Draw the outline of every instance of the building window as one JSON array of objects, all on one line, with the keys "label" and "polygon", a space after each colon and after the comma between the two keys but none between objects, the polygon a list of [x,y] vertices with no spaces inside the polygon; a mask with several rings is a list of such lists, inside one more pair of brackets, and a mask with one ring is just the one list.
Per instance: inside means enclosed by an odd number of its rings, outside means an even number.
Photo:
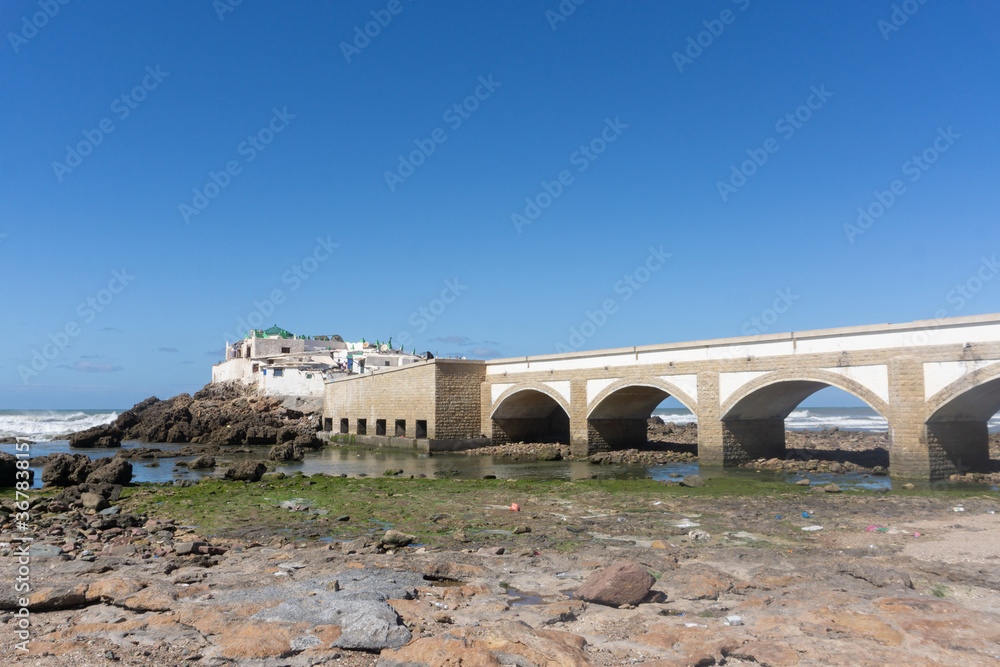
[{"label": "building window", "polygon": [[406,421],[397,419],[395,422],[395,437],[406,437]]},{"label": "building window", "polygon": [[287,354],[291,352],[291,351],[290,347],[281,347],[281,353],[283,354]]},{"label": "building window", "polygon": [[255,373],[259,372],[259,364],[253,364],[252,367],[252,372]]},{"label": "building window", "polygon": [[388,360],[384,362],[384,366],[386,367],[390,366],[390,362]]},{"label": "building window", "polygon": [[312,379],[313,375],[312,373],[307,373],[306,375],[306,379]]},{"label": "building window", "polygon": [[382,436],[386,435],[386,419],[377,419],[376,422],[376,435]]},{"label": "building window", "polygon": [[282,377],[283,375],[283,369],[278,368],[280,369],[274,369],[272,374],[276,377]]},{"label": "building window", "polygon": [[328,432],[332,432],[332,418],[325,418],[324,421],[324,430]]},{"label": "building window", "polygon": [[427,420],[416,420],[415,431],[415,437],[419,439],[423,439],[427,437]]},{"label": "building window", "polygon": [[349,418],[341,418],[340,423],[340,433],[345,434],[349,433]]},{"label": "building window", "polygon": [[367,419],[357,419],[357,435],[366,435],[367,431]]}]

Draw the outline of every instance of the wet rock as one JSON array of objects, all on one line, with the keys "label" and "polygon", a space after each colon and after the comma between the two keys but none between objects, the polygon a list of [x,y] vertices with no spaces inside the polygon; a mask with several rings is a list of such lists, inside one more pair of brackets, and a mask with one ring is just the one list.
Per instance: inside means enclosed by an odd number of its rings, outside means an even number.
[{"label": "wet rock", "polygon": [[633,561],[623,561],[594,574],[576,591],[575,597],[582,600],[615,607],[625,604],[638,604],[644,599],[655,582],[655,578]]},{"label": "wet rock", "polygon": [[235,463],[226,470],[225,477],[232,480],[254,482],[259,481],[262,476],[267,469],[264,463],[257,461],[244,461]]},{"label": "wet rock", "polygon": [[286,442],[274,445],[269,451],[268,456],[268,460],[279,461],[295,461],[302,460],[304,455],[301,448],[295,446],[293,442]]},{"label": "wet rock", "polygon": [[680,481],[680,485],[685,487],[696,488],[705,486],[705,482],[700,475],[690,475],[685,477]]},{"label": "wet rock", "polygon": [[34,477],[34,471],[28,470],[26,471],[28,475],[27,479],[19,480],[17,474],[17,459],[14,455],[4,452],[0,452],[0,488],[7,487],[13,487],[19,481],[28,481],[30,485]]},{"label": "wet rock", "polygon": [[822,488],[825,493],[841,493],[841,489],[838,485],[834,484],[830,484]]},{"label": "wet rock", "polygon": [[130,483],[132,479],[133,471],[131,463],[124,459],[120,458],[114,458],[107,464],[97,468],[87,475],[86,483],[91,484],[116,484],[125,485]]},{"label": "wet rock", "polygon": [[191,469],[208,469],[216,467],[216,461],[213,455],[202,455],[197,457],[188,463],[188,467]]},{"label": "wet rock", "polygon": [[89,474],[96,467],[88,456],[81,454],[56,453],[48,456],[42,474],[42,482],[54,486],[69,486],[84,482]]},{"label": "wet rock", "polygon": [[74,433],[69,436],[69,443],[70,447],[81,448],[109,448],[120,447],[124,435],[121,430],[109,425],[99,425],[80,432]]}]

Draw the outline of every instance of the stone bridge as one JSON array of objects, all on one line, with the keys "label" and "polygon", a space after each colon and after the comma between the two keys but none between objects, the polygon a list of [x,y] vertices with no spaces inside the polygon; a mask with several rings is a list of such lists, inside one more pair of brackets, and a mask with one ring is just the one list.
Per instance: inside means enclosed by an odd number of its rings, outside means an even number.
[{"label": "stone bridge", "polygon": [[785,449],[784,420],[808,395],[832,385],[859,398],[889,421],[890,471],[893,477],[939,479],[958,472],[981,471],[989,465],[987,421],[1000,410],[1000,314],[615,349],[486,361],[480,400],[482,432],[495,443],[510,441],[567,441],[576,455],[630,447],[646,442],[646,420],[663,400],[672,395],[698,418],[698,454],[701,465],[733,465],[762,457],[781,457]]}]

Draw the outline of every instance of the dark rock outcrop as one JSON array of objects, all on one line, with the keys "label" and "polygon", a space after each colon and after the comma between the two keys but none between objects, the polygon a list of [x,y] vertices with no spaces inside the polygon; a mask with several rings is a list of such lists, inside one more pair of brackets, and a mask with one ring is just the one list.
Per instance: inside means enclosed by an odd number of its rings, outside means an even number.
[{"label": "dark rock outcrop", "polygon": [[69,443],[70,447],[79,448],[109,448],[120,447],[123,438],[123,434],[121,430],[112,426],[102,425],[90,428],[80,432],[74,433],[69,436]]},{"label": "dark rock outcrop", "polygon": [[26,469],[28,475],[27,479],[18,480],[17,475],[17,459],[14,455],[3,452],[0,452],[0,488],[9,487],[14,487],[18,481],[27,481],[31,485],[34,475],[34,471]]},{"label": "dark rock outcrop", "polygon": [[129,484],[132,479],[133,469],[131,463],[122,458],[113,458],[105,465],[99,467],[88,474],[85,481],[89,484],[100,484],[123,485]]},{"label": "dark rock outcrop", "polygon": [[284,407],[280,398],[256,396],[251,388],[239,383],[208,384],[192,396],[184,393],[165,401],[151,396],[123,413],[111,424],[95,427],[70,436],[71,445],[77,447],[118,447],[123,440],[135,440],[146,443],[188,443],[215,446],[271,445],[297,441],[299,448],[319,447],[323,444],[314,435],[320,421],[317,415],[306,415],[300,410]]},{"label": "dark rock outcrop", "polygon": [[233,480],[253,482],[259,481],[267,469],[264,463],[257,461],[242,461],[234,464],[226,470],[225,478]]}]

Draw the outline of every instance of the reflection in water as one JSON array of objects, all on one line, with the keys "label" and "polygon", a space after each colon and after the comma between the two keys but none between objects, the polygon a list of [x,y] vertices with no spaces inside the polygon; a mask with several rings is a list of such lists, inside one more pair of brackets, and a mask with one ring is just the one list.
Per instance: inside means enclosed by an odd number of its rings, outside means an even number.
[{"label": "reflection in water", "polygon": [[[410,477],[480,479],[488,474],[501,479],[559,479],[563,480],[600,479],[640,479],[648,476],[658,480],[677,480],[686,475],[699,474],[706,478],[723,476],[752,478],[764,481],[793,481],[805,476],[815,484],[835,483],[844,488],[892,488],[889,477],[866,476],[861,473],[834,474],[830,473],[798,473],[709,468],[701,470],[697,463],[676,463],[648,467],[640,465],[596,465],[580,461],[515,462],[505,458],[442,453],[431,456],[398,451],[327,447],[318,451],[307,451],[303,461],[277,465],[277,470],[289,475],[299,472],[308,475],[320,473],[335,475],[381,477],[387,469],[400,469],[404,471],[397,477]],[[207,476],[221,476],[225,469],[221,467],[211,470],[190,470],[186,467],[174,467],[176,461],[191,461],[194,457],[151,459],[129,459],[133,465],[134,481],[161,483],[176,480],[197,480]],[[119,449],[70,450],[67,440],[32,445],[31,455],[38,456],[60,452],[85,453],[92,458],[114,456]],[[221,462],[266,458],[269,447],[261,445],[252,453],[226,453],[216,456]],[[179,449],[187,445],[125,442],[123,448],[154,447],[167,451]],[[35,487],[41,487],[41,465],[31,467],[35,472]]]}]

